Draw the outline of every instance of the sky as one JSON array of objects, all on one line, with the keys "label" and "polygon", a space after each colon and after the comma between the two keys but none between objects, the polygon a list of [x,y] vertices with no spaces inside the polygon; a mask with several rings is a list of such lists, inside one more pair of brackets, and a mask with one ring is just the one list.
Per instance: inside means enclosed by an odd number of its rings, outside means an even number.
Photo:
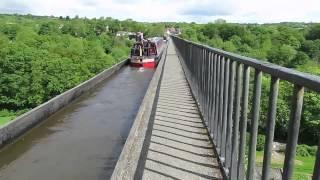
[{"label": "sky", "polygon": [[287,22],[320,22],[320,0],[230,0],[133,0],[44,0],[0,0],[0,13],[10,13],[42,15],[67,16],[73,17],[77,15],[90,18],[97,17],[111,17],[122,20],[130,18],[137,21],[150,22],[192,22],[203,23],[212,22],[217,19],[222,18],[228,22],[249,23],[264,23]]}]

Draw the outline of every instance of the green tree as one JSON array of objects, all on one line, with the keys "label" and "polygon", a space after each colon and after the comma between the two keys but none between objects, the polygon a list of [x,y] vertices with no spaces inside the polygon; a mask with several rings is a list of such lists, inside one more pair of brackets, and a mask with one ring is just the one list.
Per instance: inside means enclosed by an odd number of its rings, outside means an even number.
[{"label": "green tree", "polygon": [[8,23],[10,24],[3,24],[0,28],[3,33],[7,35],[7,36],[10,40],[14,40],[19,29],[19,26],[17,24],[13,23]]},{"label": "green tree", "polygon": [[309,30],[306,36],[307,39],[312,40],[320,39],[320,24],[315,24],[317,25],[312,25]]},{"label": "green tree", "polygon": [[45,22],[41,24],[39,30],[38,29],[38,34],[43,35],[51,35],[56,34],[60,32],[59,29],[59,28],[62,24],[59,23],[54,21],[49,21],[51,22]]},{"label": "green tree", "polygon": [[295,49],[289,45],[283,45],[280,47],[273,47],[270,51],[267,58],[270,62],[278,64],[284,66],[290,66],[290,62],[295,58],[296,54],[297,53]]},{"label": "green tree", "polygon": [[312,41],[313,40],[308,40],[303,42],[302,45],[301,50],[307,54],[313,59],[318,62],[320,62],[320,39],[319,39]]},{"label": "green tree", "polygon": [[308,55],[305,53],[301,51],[298,51],[294,59],[293,58],[290,64],[291,64],[291,67],[298,67],[296,66],[301,65],[306,64],[309,59]]}]

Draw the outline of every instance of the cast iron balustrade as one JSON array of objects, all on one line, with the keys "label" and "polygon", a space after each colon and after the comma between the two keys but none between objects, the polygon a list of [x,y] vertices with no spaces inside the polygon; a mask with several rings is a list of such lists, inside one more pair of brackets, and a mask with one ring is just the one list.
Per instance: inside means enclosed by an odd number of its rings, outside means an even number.
[{"label": "cast iron balustrade", "polygon": [[[304,89],[307,88],[312,91],[320,92],[320,78],[276,65],[269,63],[227,52],[185,40],[175,36],[171,37],[176,46],[178,54],[182,60],[181,62],[187,78],[204,119],[211,137],[215,143],[220,161],[229,180],[230,179],[246,179],[251,180],[255,179],[256,150],[260,110],[261,86],[263,73],[272,77],[271,78],[269,97],[268,114],[266,125],[266,143],[264,149],[264,155],[262,171],[262,180],[268,180],[270,176],[272,144],[274,138],[277,100],[280,79],[290,82],[294,85],[293,89],[291,115],[289,123],[284,164],[283,169],[282,179],[287,180],[292,180],[299,130],[300,122],[303,105]],[[245,160],[247,124],[248,118],[248,103],[250,80],[250,70],[254,70],[252,116],[250,120],[249,144],[248,161]],[[318,149],[313,175],[314,180],[320,180],[320,139]]]}]

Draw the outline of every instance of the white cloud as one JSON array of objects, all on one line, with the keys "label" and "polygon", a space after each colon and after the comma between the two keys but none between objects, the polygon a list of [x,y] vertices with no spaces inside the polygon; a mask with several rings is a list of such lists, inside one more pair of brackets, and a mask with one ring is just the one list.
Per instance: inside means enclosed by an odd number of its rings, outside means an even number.
[{"label": "white cloud", "polygon": [[245,0],[192,0],[140,0],[1,0],[0,5],[0,13],[29,13],[38,15],[73,16],[78,15],[82,17],[94,17],[109,16],[120,19],[125,19],[130,18],[139,21],[167,21],[206,22],[213,21],[218,18],[223,18],[230,22],[259,22],[257,23],[270,22],[295,21],[316,22],[320,22],[320,15],[319,10],[320,4],[320,0]]},{"label": "white cloud", "polygon": [[20,2],[19,0],[13,0],[9,1],[7,0],[3,0],[5,1],[0,1],[0,13],[16,13],[14,12],[24,13],[28,12],[30,10],[28,4],[24,2]]}]

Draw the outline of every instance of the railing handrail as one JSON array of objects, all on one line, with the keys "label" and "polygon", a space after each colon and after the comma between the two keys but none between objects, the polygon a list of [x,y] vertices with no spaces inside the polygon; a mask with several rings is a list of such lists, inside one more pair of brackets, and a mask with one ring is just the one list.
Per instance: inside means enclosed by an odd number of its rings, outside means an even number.
[{"label": "railing handrail", "polygon": [[281,79],[286,80],[292,83],[300,85],[306,87],[311,90],[315,91],[320,92],[320,77],[315,75],[313,75],[284,67],[264,61],[244,56],[230,52],[215,48],[199,43],[194,42],[184,39],[181,38],[177,36],[174,36],[174,37],[186,42],[208,50],[210,50],[218,54],[244,64],[262,71],[272,76],[278,77]]}]

